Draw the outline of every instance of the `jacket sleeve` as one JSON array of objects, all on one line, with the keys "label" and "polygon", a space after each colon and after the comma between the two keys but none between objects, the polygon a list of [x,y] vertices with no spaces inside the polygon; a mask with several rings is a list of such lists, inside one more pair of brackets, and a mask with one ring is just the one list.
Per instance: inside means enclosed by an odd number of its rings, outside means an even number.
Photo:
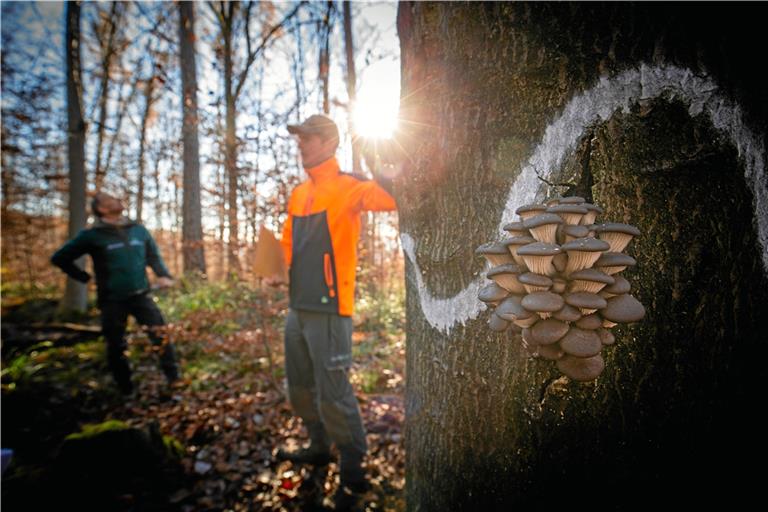
[{"label": "jacket sleeve", "polygon": [[358,193],[360,198],[359,203],[360,209],[366,211],[389,211],[396,210],[397,206],[393,197],[376,181],[370,180],[359,182],[359,188]]},{"label": "jacket sleeve", "polygon": [[51,256],[51,263],[58,267],[70,277],[75,280],[84,283],[88,282],[92,276],[75,264],[76,260],[88,252],[89,247],[86,239],[85,230],[81,230],[75,237],[66,243]]},{"label": "jacket sleeve", "polygon": [[165,265],[158,248],[152,236],[146,228],[143,228],[146,235],[145,248],[146,246],[146,264],[151,267],[157,277],[166,277],[171,278],[170,273]]}]

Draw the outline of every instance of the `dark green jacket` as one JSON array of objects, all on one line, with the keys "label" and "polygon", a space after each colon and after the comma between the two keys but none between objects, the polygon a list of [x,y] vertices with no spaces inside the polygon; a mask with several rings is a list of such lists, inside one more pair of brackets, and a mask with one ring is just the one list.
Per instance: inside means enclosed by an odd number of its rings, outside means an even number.
[{"label": "dark green jacket", "polygon": [[159,253],[156,243],[145,227],[130,220],[120,225],[116,225],[98,222],[92,227],[81,231],[57,251],[51,258],[51,262],[75,280],[85,283],[92,277],[73,263],[83,254],[88,254],[92,257],[97,285],[99,302],[107,300],[122,300],[150,289],[145,267],[150,266],[158,277],[171,277]]}]

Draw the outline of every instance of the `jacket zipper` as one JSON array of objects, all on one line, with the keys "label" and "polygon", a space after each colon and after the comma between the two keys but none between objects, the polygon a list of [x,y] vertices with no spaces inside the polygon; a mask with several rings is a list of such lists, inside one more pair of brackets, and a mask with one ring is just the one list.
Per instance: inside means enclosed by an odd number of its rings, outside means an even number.
[{"label": "jacket zipper", "polygon": [[329,294],[331,298],[335,297],[334,283],[333,278],[333,271],[331,263],[331,258],[329,253],[324,253],[324,272],[325,282],[329,289]]}]

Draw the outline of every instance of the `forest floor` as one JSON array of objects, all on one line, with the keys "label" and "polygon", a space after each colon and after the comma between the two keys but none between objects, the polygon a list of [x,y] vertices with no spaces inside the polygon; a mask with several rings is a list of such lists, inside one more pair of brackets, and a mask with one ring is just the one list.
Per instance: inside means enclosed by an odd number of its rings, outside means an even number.
[{"label": "forest floor", "polygon": [[[177,462],[182,477],[148,502],[140,498],[141,489],[132,489],[128,482],[117,488],[120,494],[111,501],[114,510],[242,511],[251,510],[297,511],[310,509],[308,495],[314,483],[324,494],[323,510],[338,485],[338,467],[332,462],[327,473],[310,475],[309,469],[274,460],[276,446],[304,444],[306,436],[300,420],[293,417],[285,392],[282,339],[285,299],[277,292],[264,293],[242,285],[208,284],[185,287],[160,294],[157,301],[169,321],[168,336],[175,342],[184,375],[180,386],[168,387],[157,363],[157,357],[144,335],[132,324],[127,338],[138,393],[126,400],[116,389],[106,367],[103,342],[98,331],[98,318],[94,311],[75,325],[53,322],[54,301],[38,300],[24,302],[4,294],[2,361],[2,447],[15,450],[12,461],[2,479],[2,500],[11,509],[29,502],[40,490],[38,479],[55,463],[64,438],[86,426],[117,419],[133,427],[152,427],[181,443]],[[380,301],[367,301],[353,336],[354,365],[349,374],[359,400],[369,447],[365,467],[372,486],[366,497],[366,510],[404,511],[404,454],[403,441],[404,333],[395,295]]]}]

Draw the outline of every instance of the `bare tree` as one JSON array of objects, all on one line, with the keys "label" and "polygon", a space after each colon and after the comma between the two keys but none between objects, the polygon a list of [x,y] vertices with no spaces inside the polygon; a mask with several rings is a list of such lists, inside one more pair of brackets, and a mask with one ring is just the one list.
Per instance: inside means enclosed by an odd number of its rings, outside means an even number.
[{"label": "bare tree", "polygon": [[183,201],[182,214],[183,218],[182,237],[183,266],[185,272],[193,272],[206,273],[202,228],[200,186],[200,164],[198,134],[197,82],[196,69],[194,16],[194,6],[192,2],[179,1],[179,33],[182,82],[182,108],[183,118],[182,127],[183,149]]},{"label": "bare tree", "polygon": [[124,2],[112,2],[108,16],[99,16],[95,23],[94,31],[97,35],[101,59],[100,64],[100,71],[101,75],[99,101],[99,116],[97,124],[97,143],[95,159],[95,187],[98,191],[102,187],[106,174],[106,170],[103,166],[102,155],[108,115],[108,105],[112,66],[114,59],[117,54],[117,45],[118,28],[121,23],[125,6]]},{"label": "bare tree", "polygon": [[235,77],[234,62],[234,34],[237,13],[240,9],[240,2],[214,2],[209,4],[216,17],[222,37],[223,44],[220,51],[223,62],[223,73],[225,104],[224,156],[227,179],[227,196],[229,239],[227,251],[230,275],[239,273],[240,268],[239,255],[238,189],[239,173],[237,162],[238,149],[237,144],[237,102],[248,77],[249,70],[256,59],[279,32],[287,21],[297,13],[302,3],[289,12],[281,22],[265,30],[261,42],[257,47],[251,42],[250,25],[254,2],[247,2],[242,10],[242,24],[246,46],[246,53],[243,66]]},{"label": "bare tree", "polygon": [[[80,51],[81,46],[80,31],[80,2],[67,2],[66,7],[66,33],[65,44],[67,76],[68,145],[69,173],[69,212],[68,233],[71,238],[85,227],[87,218],[86,209],[86,191],[85,154],[84,150],[86,129],[82,111],[82,73]],[[85,311],[87,299],[87,290],[85,285],[68,277],[64,298],[60,306],[61,312],[78,311]],[[75,263],[82,268],[85,258],[81,258]]]},{"label": "bare tree", "polygon": [[352,163],[354,173],[361,173],[361,163],[359,141],[355,130],[353,117],[356,98],[356,78],[355,51],[353,39],[351,4],[350,0],[343,0],[343,7],[344,30],[346,63],[347,82],[348,102],[347,106],[348,124],[351,133]]}]

